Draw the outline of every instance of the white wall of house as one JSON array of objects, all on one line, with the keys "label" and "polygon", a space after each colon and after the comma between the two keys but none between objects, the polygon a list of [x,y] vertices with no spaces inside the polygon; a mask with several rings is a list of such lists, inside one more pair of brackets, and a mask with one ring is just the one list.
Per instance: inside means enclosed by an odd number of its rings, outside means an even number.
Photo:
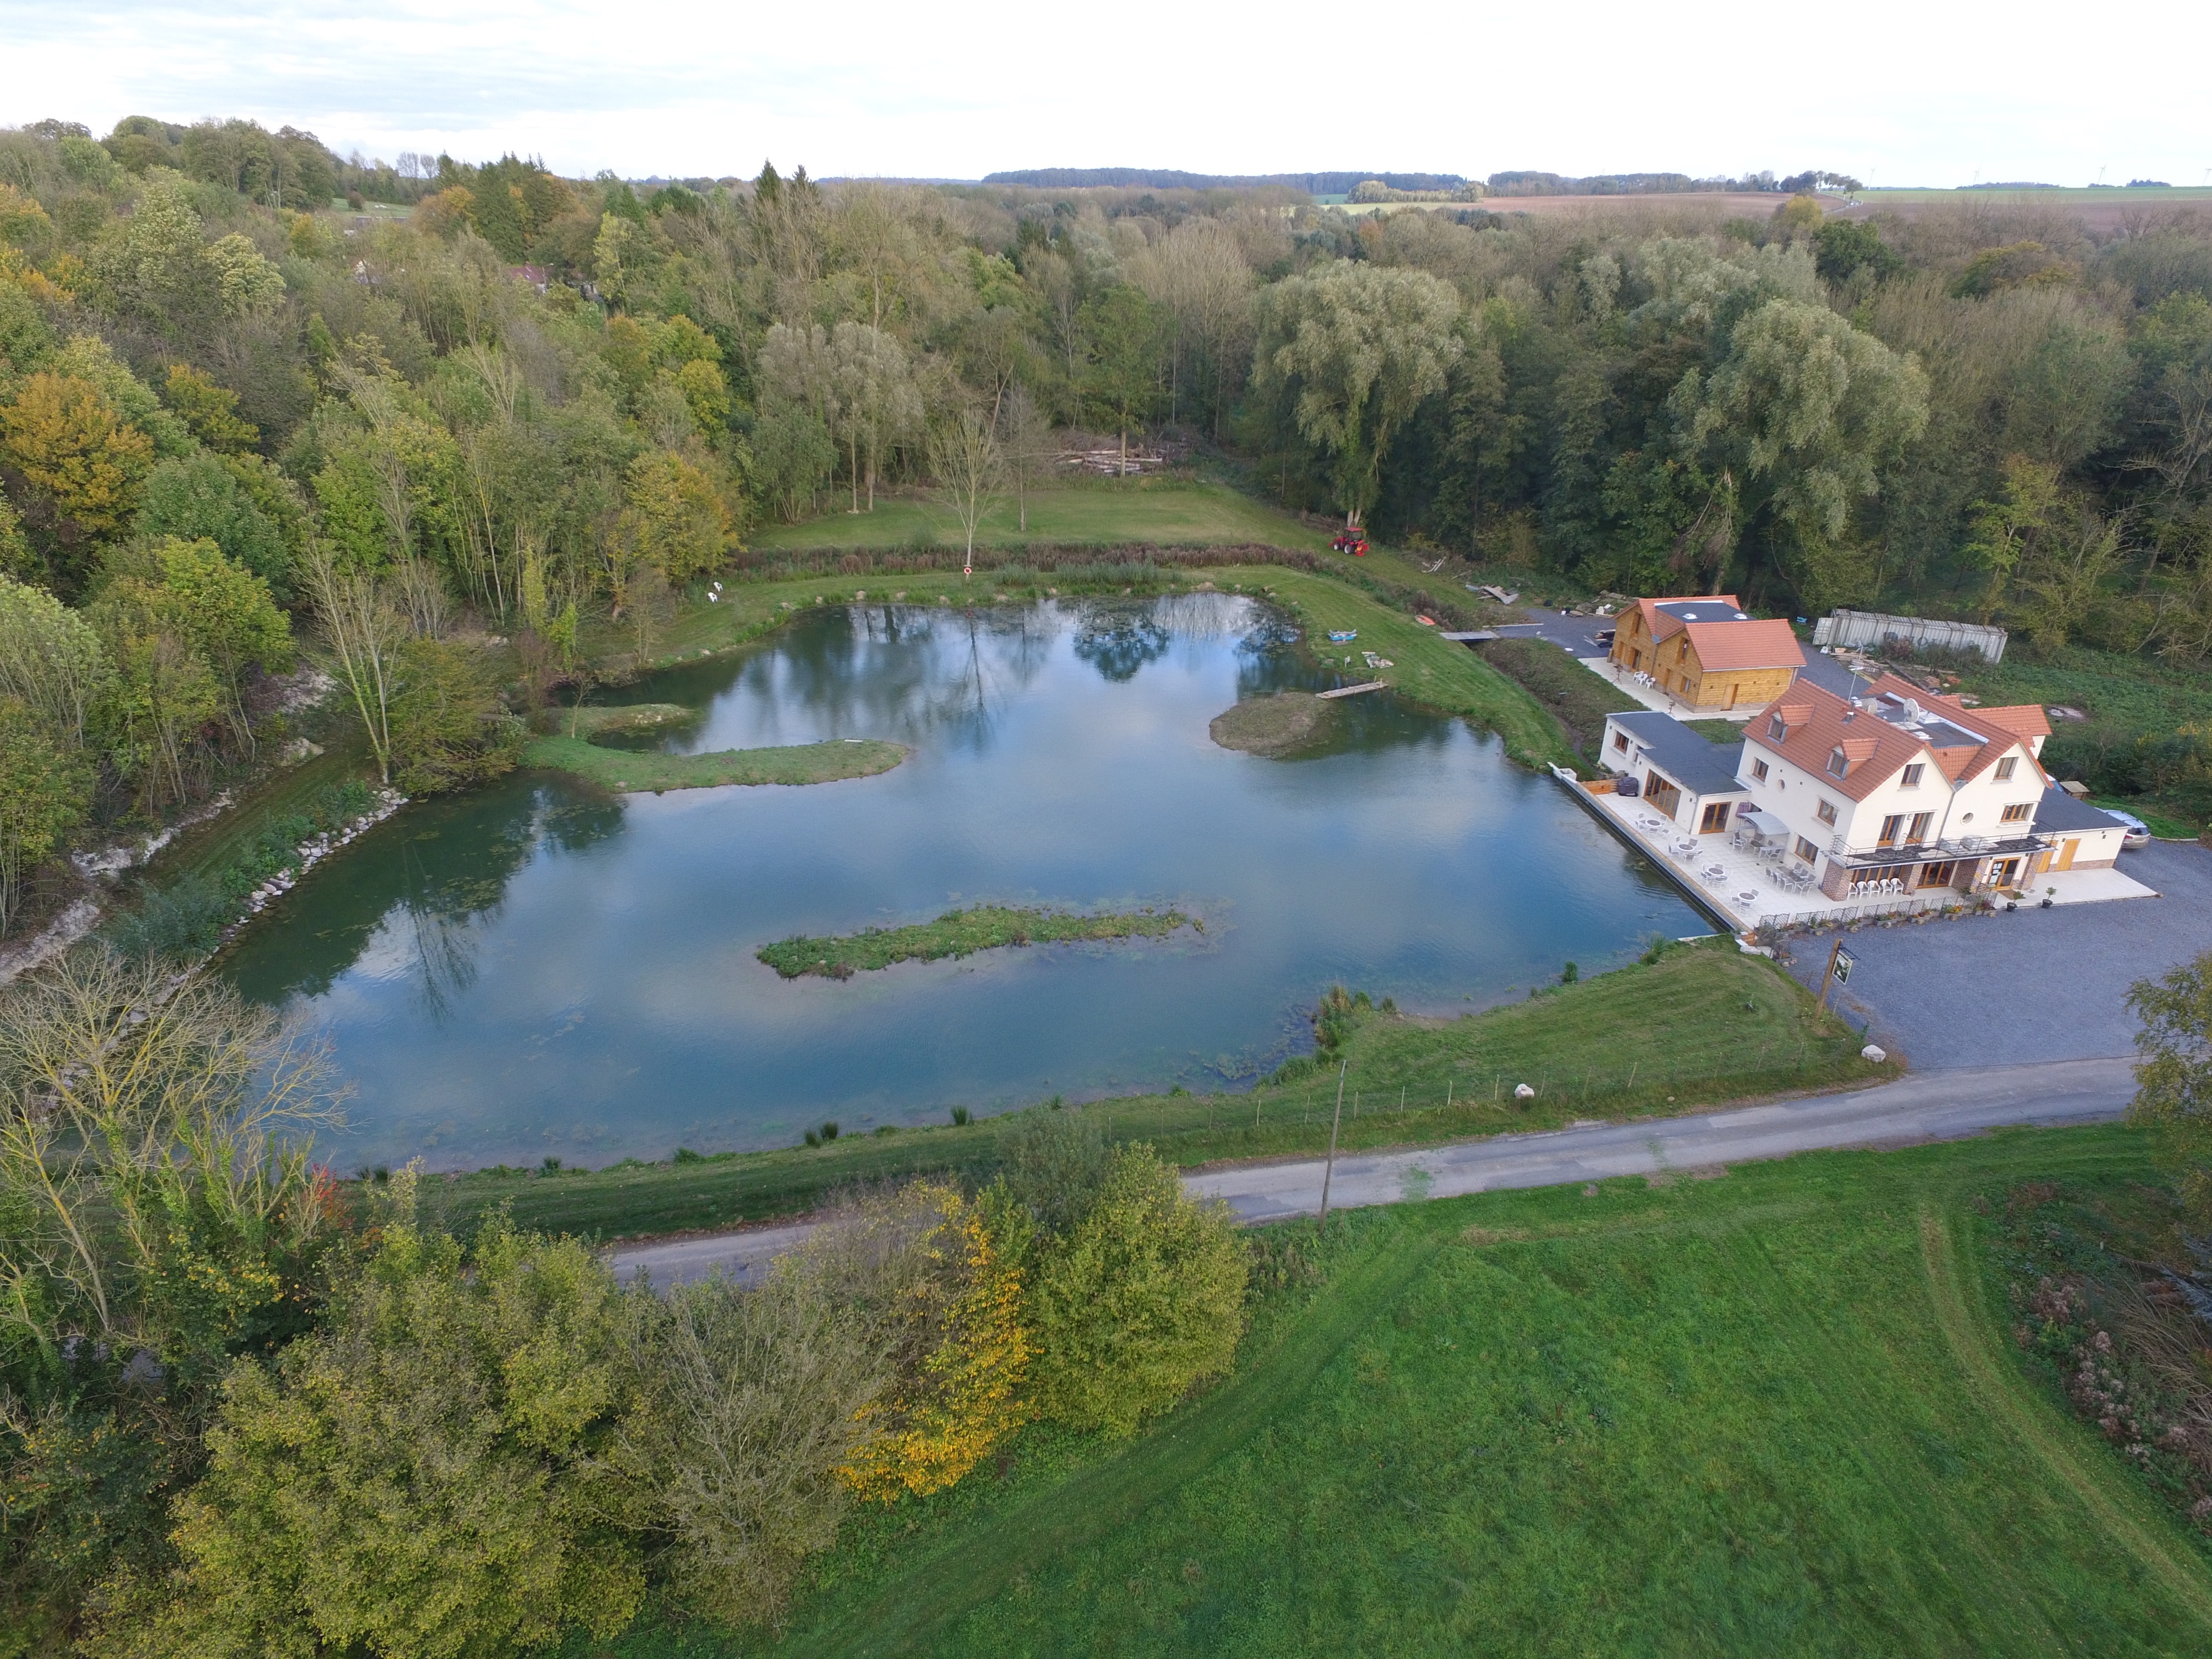
[{"label": "white wall of house", "polygon": [[[2026,739],[2017,743],[1976,777],[1954,787],[1937,765],[1932,750],[1923,746],[1914,762],[1900,768],[1856,802],[1841,792],[1826,769],[1828,752],[1786,757],[1746,740],[1738,773],[1758,807],[1781,819],[1792,831],[1793,856],[1825,869],[1829,853],[1873,854],[1885,844],[1881,832],[1891,818],[1902,818],[1888,845],[1929,844],[1972,835],[1993,841],[2015,839],[2028,835],[2045,782]],[[1924,811],[1930,818],[1921,834],[1913,834],[1914,820]],[[1809,843],[1820,856],[1804,860],[1803,844]],[[2020,817],[2008,821],[2007,809],[2023,809]],[[1914,782],[1906,782],[1914,764],[1921,768]]]}]

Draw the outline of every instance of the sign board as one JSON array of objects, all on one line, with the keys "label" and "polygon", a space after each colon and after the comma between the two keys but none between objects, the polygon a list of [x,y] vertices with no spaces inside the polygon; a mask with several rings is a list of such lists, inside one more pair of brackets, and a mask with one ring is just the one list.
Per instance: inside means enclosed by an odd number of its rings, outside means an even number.
[{"label": "sign board", "polygon": [[1847,983],[1856,959],[1850,952],[1838,945],[1834,953],[1832,966],[1832,977],[1837,984],[1843,985]]}]

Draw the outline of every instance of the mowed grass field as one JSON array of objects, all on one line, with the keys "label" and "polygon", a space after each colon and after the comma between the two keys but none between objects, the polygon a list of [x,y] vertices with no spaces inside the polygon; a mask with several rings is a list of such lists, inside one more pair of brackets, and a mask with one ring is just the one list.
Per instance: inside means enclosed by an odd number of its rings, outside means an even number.
[{"label": "mowed grass field", "polygon": [[637,1630],[615,1648],[624,1656],[800,1655],[2176,1655],[2212,1652],[2212,1558],[2116,1456],[2028,1381],[2003,1342],[1982,1211],[2023,1178],[2124,1181],[2146,1173],[2143,1142],[2122,1127],[2025,1132],[1906,1152],[1819,1154],[1653,1187],[1640,1180],[1397,1206],[1272,1230],[1278,1261],[1301,1255],[1314,1274],[1263,1297],[1235,1376],[1128,1443],[1097,1443],[1036,1428],[948,1494],[869,1513],[819,1565],[783,1636]]},{"label": "mowed grass field", "polygon": [[[1118,545],[1146,542],[1165,546],[1225,545],[1254,543],[1315,550],[1326,549],[1329,536],[1220,483],[1168,478],[1135,478],[1053,487],[1030,492],[1026,532],[1019,528],[1017,506],[1010,495],[995,501],[979,527],[978,544],[1000,548],[1035,545]],[[965,537],[953,512],[933,501],[911,495],[895,499],[878,494],[873,513],[836,510],[795,526],[763,525],[752,538],[757,551],[963,546]]]}]

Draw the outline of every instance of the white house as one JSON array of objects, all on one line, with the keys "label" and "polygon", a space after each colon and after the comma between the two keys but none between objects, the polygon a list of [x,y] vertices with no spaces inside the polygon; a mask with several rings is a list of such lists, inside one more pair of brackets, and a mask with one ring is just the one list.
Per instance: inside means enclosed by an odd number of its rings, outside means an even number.
[{"label": "white house", "polygon": [[1666,713],[1644,710],[1608,715],[1601,746],[1600,763],[1623,780],[1616,793],[1637,796],[1693,835],[1725,833],[1732,830],[1732,810],[1748,795],[1736,772],[1741,746],[1713,744]]},{"label": "white house", "polygon": [[[1790,857],[1814,871],[1822,891],[1838,900],[1862,891],[2018,886],[2051,861],[2057,836],[2038,825],[2039,814],[2066,811],[2044,803],[2056,792],[2038,759],[2051,727],[2039,706],[1974,708],[1884,675],[1863,697],[1850,701],[1802,681],[1749,721],[1737,773],[1748,794],[1747,809],[1764,811],[1787,826]],[[2092,861],[2081,847],[2090,828],[2081,827],[2070,868]]]}]

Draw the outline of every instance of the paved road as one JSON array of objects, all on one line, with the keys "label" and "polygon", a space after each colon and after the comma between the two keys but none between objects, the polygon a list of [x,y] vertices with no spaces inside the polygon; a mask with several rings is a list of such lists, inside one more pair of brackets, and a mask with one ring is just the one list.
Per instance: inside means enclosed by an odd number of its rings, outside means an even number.
[{"label": "paved road", "polygon": [[[2131,1053],[2137,1024],[2124,1006],[2129,986],[2212,949],[2212,849],[2193,843],[2155,842],[2119,856],[2119,871],[2156,890],[2160,896],[2039,908],[1911,927],[1862,928],[1846,939],[1858,962],[1839,1000],[1856,1024],[1869,1022],[1874,1038],[1900,1053],[1916,1073]],[[1829,938],[1818,936],[1791,941],[1792,970],[1808,985],[1815,984],[1829,957]]]},{"label": "paved road", "polygon": [[[1439,1147],[1339,1158],[1331,1188],[1332,1207],[1350,1207],[1687,1170],[1828,1148],[1961,1138],[2001,1126],[2075,1124],[2117,1117],[2134,1091],[2129,1060],[2118,1058],[1913,1075],[1876,1089],[1716,1113],[1622,1124],[1590,1124],[1547,1133],[1504,1135]],[[806,1223],[626,1248],[612,1252],[610,1262],[623,1277],[643,1272],[658,1285],[700,1279],[716,1268],[748,1279],[811,1230]],[[1314,1212],[1319,1206],[1323,1170],[1319,1159],[1219,1169],[1184,1177],[1187,1190],[1225,1200],[1240,1218],[1254,1224]]]}]

